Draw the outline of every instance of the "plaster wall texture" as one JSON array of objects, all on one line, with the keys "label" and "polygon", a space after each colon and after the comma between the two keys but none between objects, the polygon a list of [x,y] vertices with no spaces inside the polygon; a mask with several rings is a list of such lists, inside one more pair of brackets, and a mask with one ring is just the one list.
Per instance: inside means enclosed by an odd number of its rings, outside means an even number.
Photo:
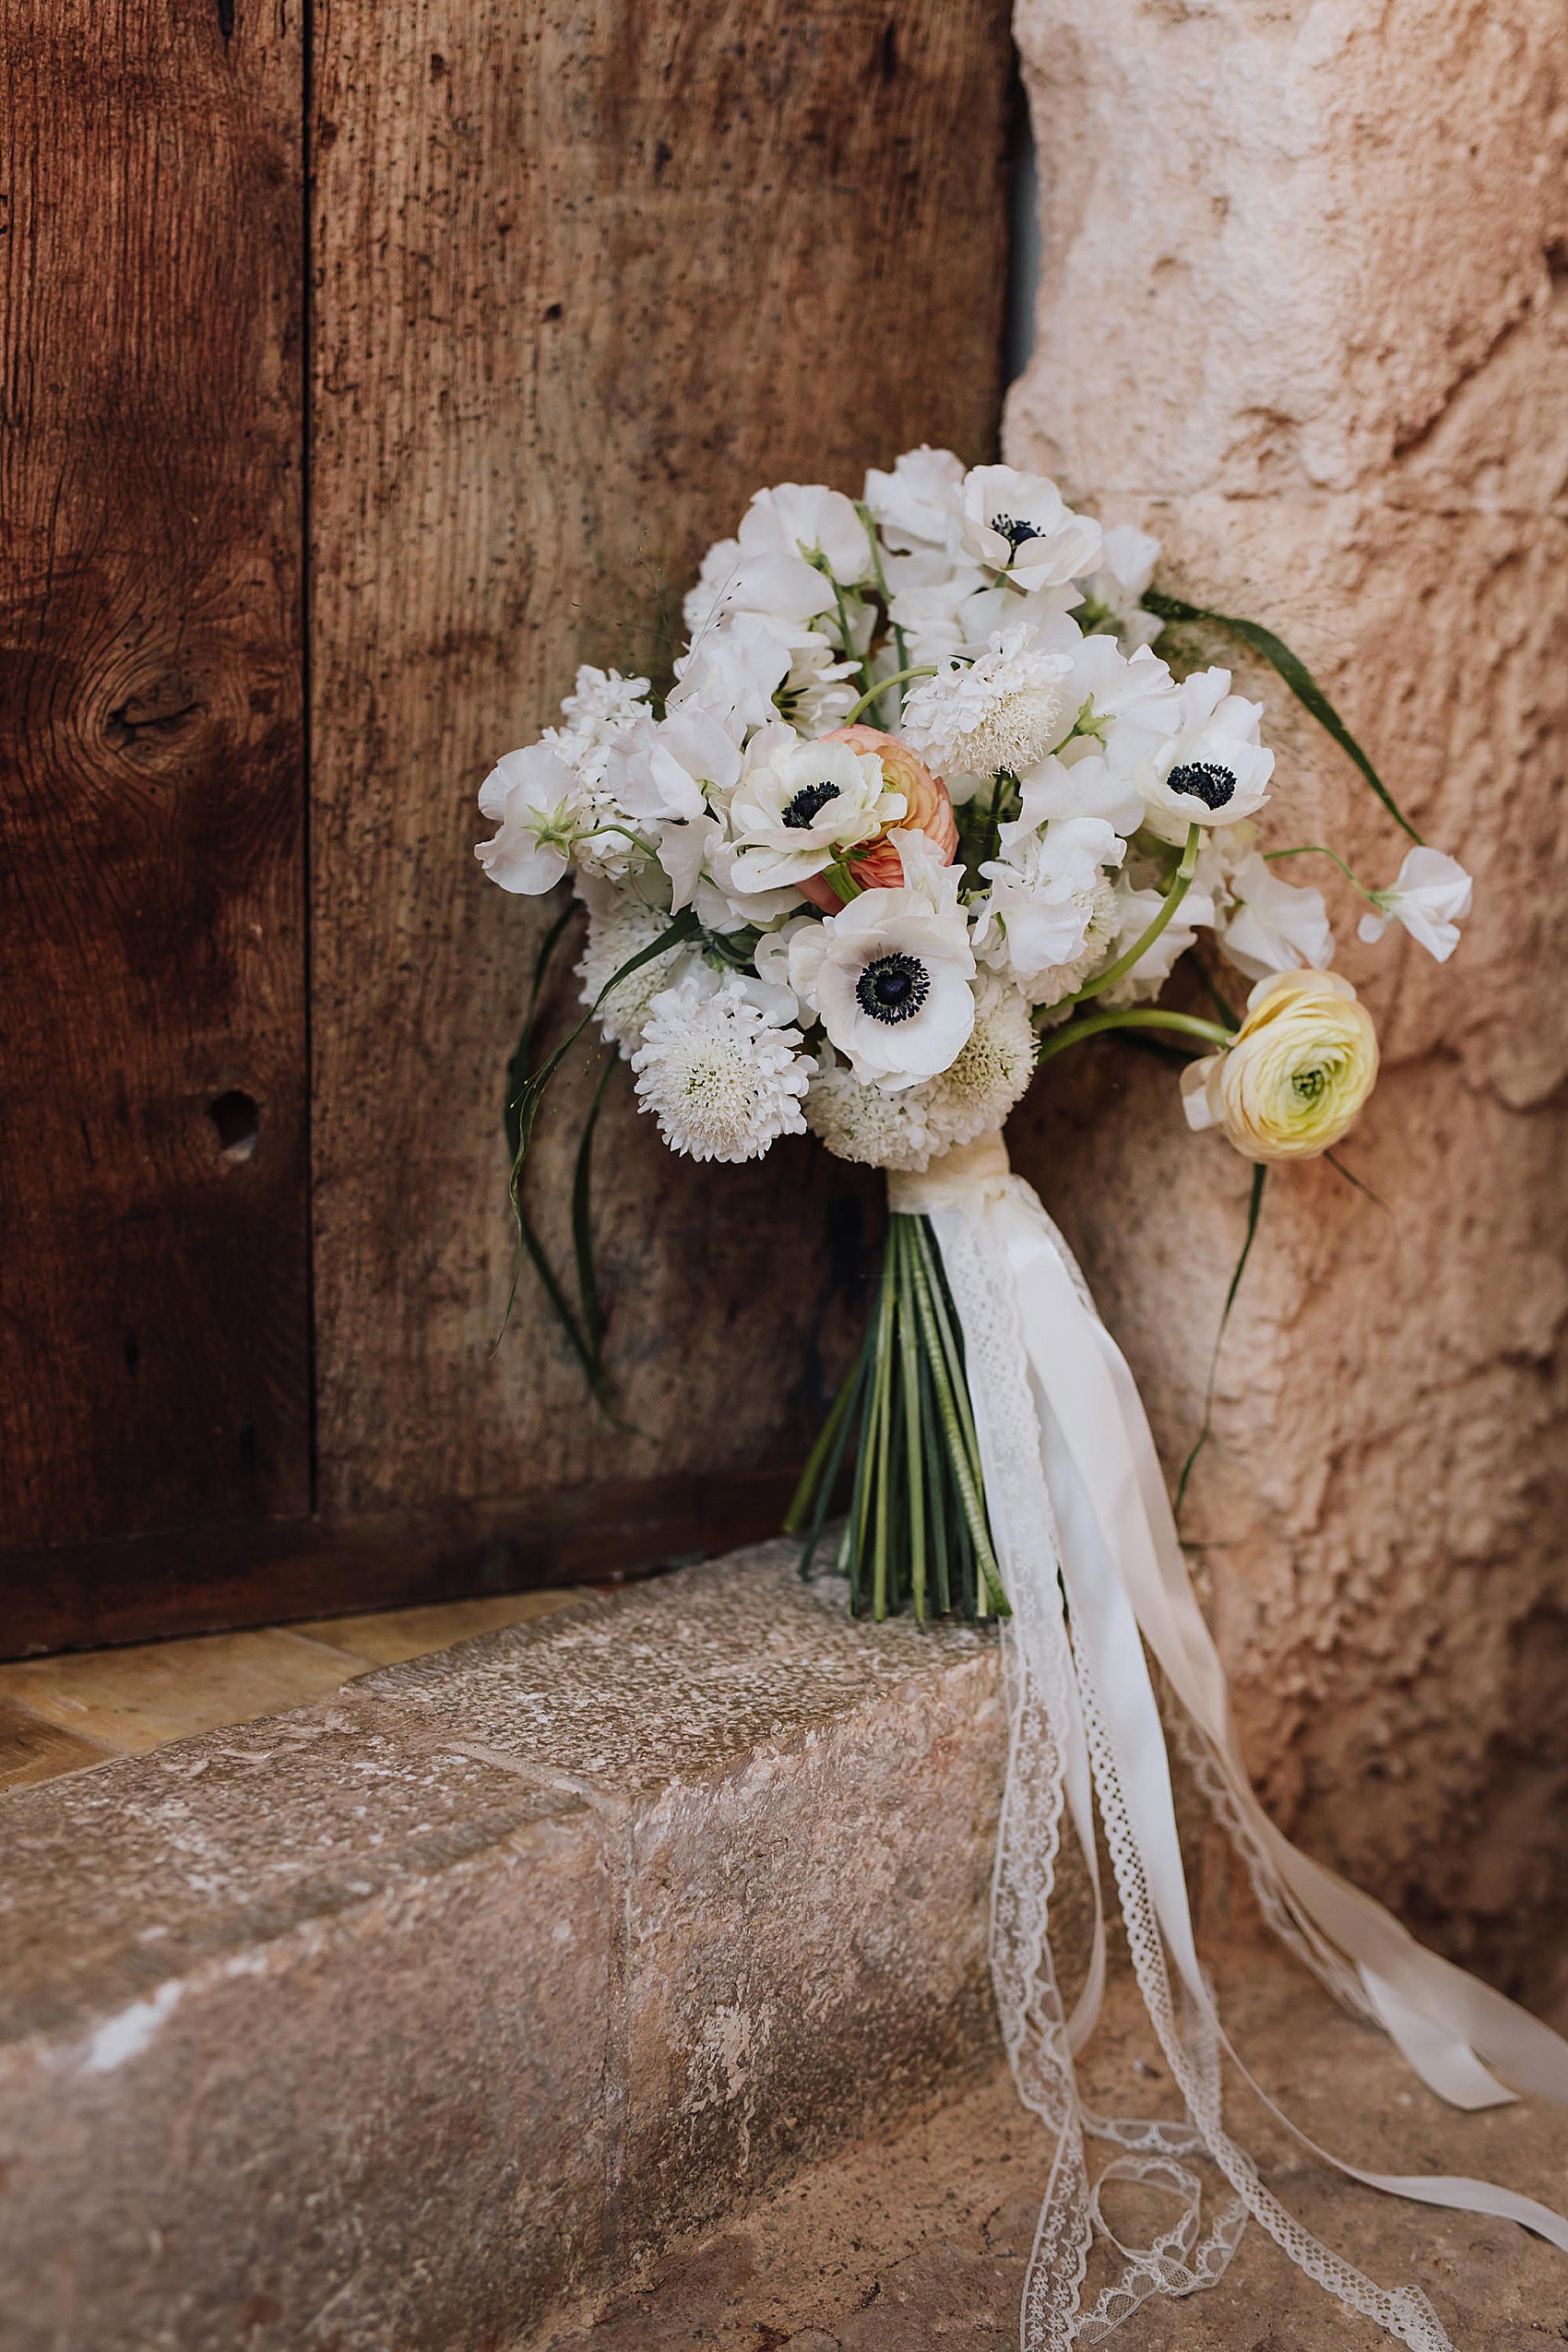
[{"label": "plaster wall texture", "polygon": [[[1281,1823],[1443,1942],[1539,2001],[1552,1991],[1538,1960],[1562,1924],[1568,1753],[1568,1386],[1561,1345],[1568,1303],[1568,1001],[1562,988],[1568,671],[1568,56],[1558,0],[1019,0],[1018,30],[1040,160],[1042,249],[1033,362],[1010,397],[1004,447],[1110,520],[1134,520],[1161,536],[1165,586],[1274,626],[1317,673],[1423,835],[1475,871],[1477,908],[1459,953],[1441,969],[1408,941],[1359,945],[1351,892],[1319,870],[1348,973],[1374,1011],[1386,1059],[1380,1090],[1343,1156],[1382,1207],[1322,1165],[1275,1172],[1220,1367],[1214,1437],[1187,1509],[1255,1776]],[[1209,1348],[1242,1231],[1249,1171],[1217,1139],[1186,1134],[1170,1072],[1120,1045],[1054,1069],[1014,1123],[1015,1156],[1067,1229],[1143,1385],[1169,1465],[1179,1462],[1199,1423]],[[1406,844],[1325,737],[1232,643],[1190,636],[1182,650],[1228,662],[1264,701],[1279,758],[1265,846],[1333,839],[1374,883],[1392,879]]]}]

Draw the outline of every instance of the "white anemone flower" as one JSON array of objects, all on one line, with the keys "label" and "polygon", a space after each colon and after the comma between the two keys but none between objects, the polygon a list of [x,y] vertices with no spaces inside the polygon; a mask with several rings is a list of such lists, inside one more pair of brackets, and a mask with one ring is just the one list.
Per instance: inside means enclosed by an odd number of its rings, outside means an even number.
[{"label": "white anemone flower", "polygon": [[799,1030],[778,1027],[753,1002],[738,974],[728,974],[710,993],[695,973],[657,997],[650,1007],[640,1049],[631,1056],[641,1107],[655,1112],[667,1146],[697,1159],[738,1163],[762,1157],[779,1135],[806,1132],[801,1106],[812,1075],[813,1062],[802,1052]]},{"label": "white anemone flower", "polygon": [[1003,466],[975,468],[965,477],[963,544],[968,552],[1028,590],[1061,587],[1095,569],[1103,551],[1100,525],[1069,508],[1053,481]]},{"label": "white anemone flower", "polygon": [[974,937],[977,955],[992,967],[1004,963],[1023,980],[1075,961],[1084,953],[1092,922],[1101,905],[1100,889],[1105,869],[1121,865],[1126,845],[1112,826],[1099,818],[1068,818],[1050,823],[1042,833],[1028,832],[1021,824],[1002,827],[1004,854],[980,870],[992,887],[979,912]]},{"label": "white anemone flower", "polygon": [[1263,706],[1229,693],[1230,671],[1216,667],[1188,675],[1176,690],[1176,727],[1154,736],[1146,725],[1130,721],[1110,731],[1107,758],[1139,787],[1145,800],[1148,829],[1168,842],[1182,843],[1193,822],[1206,827],[1228,826],[1253,815],[1266,799],[1275,755],[1259,742]]},{"label": "white anemone flower", "polygon": [[1358,935],[1369,944],[1380,938],[1390,917],[1398,923],[1440,963],[1447,960],[1459,942],[1458,921],[1471,912],[1473,887],[1471,877],[1455,858],[1423,845],[1408,851],[1394,886],[1372,894],[1375,910],[1360,918]]},{"label": "white anemone flower", "polygon": [[887,790],[881,758],[836,741],[804,742],[787,725],[775,724],[755,736],[748,748],[744,771],[728,807],[729,837],[726,853],[714,863],[722,883],[748,892],[777,890],[811,878],[849,848],[878,837],[907,813],[904,794]]},{"label": "white anemone flower", "polygon": [[864,891],[834,916],[794,932],[790,944],[789,981],[798,998],[817,1014],[829,1039],[861,1080],[897,1092],[947,1068],[967,1042],[974,1023],[974,960],[966,915],[957,901],[957,870],[933,868],[923,836],[905,833],[893,836],[909,881],[904,888]]},{"label": "white anemone flower", "polygon": [[1070,728],[1074,715],[1068,683],[1073,663],[1065,653],[1039,649],[1031,626],[994,634],[986,653],[971,664],[952,661],[909,694],[900,722],[900,734],[937,774],[989,775],[1004,770],[1018,776],[1038,765]]},{"label": "white anemone flower", "polygon": [[476,845],[475,854],[489,877],[509,894],[543,895],[564,876],[586,824],[591,823],[587,794],[579,777],[548,743],[540,742],[503,756],[480,788],[479,805],[482,814],[501,824],[493,838]]},{"label": "white anemone flower", "polygon": [[798,909],[801,898],[793,886],[753,892],[734,881],[730,861],[732,855],[722,819],[710,810],[694,820],[667,824],[659,845],[659,862],[671,885],[672,907],[678,911],[692,906],[706,931],[727,935],[745,928],[766,928]]},{"label": "white anemone flower", "polygon": [[939,1144],[925,1117],[926,1087],[914,1087],[894,1094],[857,1077],[851,1069],[837,1062],[829,1047],[810,1087],[803,1108],[807,1124],[832,1154],[850,1162],[905,1172],[923,1172]]},{"label": "white anemone flower", "polygon": [[904,554],[924,548],[955,551],[964,526],[963,497],[965,472],[961,461],[951,452],[924,445],[898,456],[891,473],[871,469],[865,477],[865,502],[891,551]]},{"label": "white anemone flower", "polygon": [[1039,1049],[1027,994],[992,975],[984,975],[977,985],[974,1026],[967,1044],[945,1071],[921,1089],[926,1123],[940,1150],[955,1148],[1000,1127],[1028,1087]]},{"label": "white anemone flower", "polygon": [[1334,941],[1323,896],[1317,889],[1294,886],[1277,875],[1262,854],[1253,851],[1237,866],[1227,885],[1234,905],[1218,925],[1220,952],[1234,968],[1254,982],[1272,973],[1307,967],[1326,970],[1333,959]]},{"label": "white anemone flower", "polygon": [[780,552],[825,569],[840,586],[853,586],[869,578],[873,570],[873,552],[867,529],[853,503],[842,493],[823,486],[787,483],[755,493],[740,528],[739,543],[743,560]]}]

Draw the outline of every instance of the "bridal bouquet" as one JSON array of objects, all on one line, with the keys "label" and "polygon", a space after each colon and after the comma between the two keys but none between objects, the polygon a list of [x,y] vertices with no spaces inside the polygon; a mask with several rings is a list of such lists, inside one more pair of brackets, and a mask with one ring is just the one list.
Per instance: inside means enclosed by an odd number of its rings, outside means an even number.
[{"label": "bridal bouquet", "polygon": [[[588,913],[583,995],[674,1152],[742,1162],[809,1128],[837,1155],[909,1177],[1000,1127],[1040,1066],[1081,1040],[1120,1028],[1203,1045],[1181,1077],[1186,1115],[1262,1165],[1323,1152],[1347,1133],[1377,1075],[1375,1033],[1350,984],[1329,970],[1334,944],[1322,893],[1284,879],[1283,861],[1332,849],[1261,844],[1254,819],[1269,802],[1275,757],[1261,741],[1262,710],[1218,667],[1176,675],[1153,648],[1167,617],[1199,616],[1148,589],[1158,544],[1126,526],[1103,532],[1045,479],[922,448],[868,476],[861,502],[823,487],[786,484],[756,494],[735,537],[710,548],[683,610],[691,639],[662,697],[645,680],[584,668],[558,728],[498,763],[480,797],[499,829],[477,856],[504,890],[539,895],[570,875]],[[895,1215],[867,1344],[813,1455],[793,1517],[814,1549],[852,1440],[856,1479],[839,1551],[856,1608],[1004,1611],[951,1301],[923,1219]],[[1364,936],[1399,921],[1441,958],[1453,949],[1471,885],[1453,859],[1418,844],[1390,886],[1368,889]],[[1206,960],[1203,1015],[1158,1003],[1175,965],[1202,938],[1253,991],[1239,1010]],[[1267,632],[1237,623],[1345,742],[1408,834],[1410,829],[1305,671]],[[595,1384],[603,1387],[591,1279],[576,1311],[524,1232]],[[519,1167],[544,1079],[518,1069],[512,1135]]]},{"label": "bridal bouquet", "polygon": [[[1366,1102],[1379,1063],[1372,1019],[1341,975],[1322,893],[1285,878],[1291,860],[1331,859],[1365,900],[1364,939],[1397,923],[1440,960],[1455,949],[1471,884],[1454,859],[1422,844],[1308,671],[1270,631],[1154,590],[1155,540],[1075,513],[1050,480],[923,448],[867,477],[862,499],[790,483],[757,493],[734,537],[710,549],[684,607],[690,639],[667,685],[584,668],[558,728],[499,761],[480,796],[497,829],[477,855],[501,888],[534,897],[572,883],[538,960],[533,1002],[581,901],[583,1021],[536,1063],[532,1009],[510,1068],[506,1110],[518,1234],[598,1395],[607,1396],[588,1193],[595,1105],[584,1129],[574,1189],[576,1303],[534,1233],[521,1182],[544,1089],[589,1019],[632,1065],[637,1097],[675,1152],[739,1163],[809,1129],[834,1153],[888,1171],[890,1218],[879,1293],[863,1346],[809,1461],[791,1517],[809,1562],[848,1477],[838,1557],[855,1610],[999,1617],[1011,1733],[993,1894],[991,1962],[1016,2085],[1051,2134],[1051,2183],[1024,2294],[1023,2352],[1099,2343],[1151,2296],[1183,2297],[1220,2275],[1250,2215],[1330,2293],[1418,2352],[1453,2352],[1419,2288],[1385,2289],[1311,2237],[1233,2138],[1222,2099],[1223,2030],[1193,1935],[1155,1661],[1182,1752],[1243,1858],[1269,1922],[1345,2003],[1391,2035],[1428,2085],[1465,2108],[1514,2097],[1499,2075],[1568,2101],[1568,2046],[1499,1994],[1421,1948],[1387,1912],[1289,1844],[1255,1800],[1240,1752],[1220,1661],[1192,1588],[1163,1476],[1132,1376],[1038,1196],[1010,1170],[1001,1128],[1039,1069],[1085,1039],[1125,1029],[1178,1061],[1185,1116],[1254,1163],[1249,1244],[1268,1166],[1333,1151]],[[1180,671],[1155,650],[1167,623],[1228,631],[1266,659],[1353,761],[1411,843],[1394,879],[1363,885],[1328,845],[1278,838],[1261,711],[1218,666]],[[1185,2113],[1107,2119],[1083,2105],[1074,2066],[1097,2017],[1106,1955],[1097,1811],[1140,1990]],[[1096,1941],[1071,2010],[1051,1953],[1050,1905],[1063,1822],[1071,1821],[1095,1889]],[[1517,2220],[1568,2251],[1568,2223],[1534,2200],[1476,2182],[1342,2170],[1401,2196]],[[1127,2246],[1103,2222],[1101,2187],[1131,2178],[1174,2199],[1175,2215],[1146,2245]],[[1097,2232],[1121,2265],[1096,2295],[1087,2268]],[[1232,2192],[1205,2224],[1201,2154]],[[1087,2143],[1115,2150],[1091,2184]]]}]

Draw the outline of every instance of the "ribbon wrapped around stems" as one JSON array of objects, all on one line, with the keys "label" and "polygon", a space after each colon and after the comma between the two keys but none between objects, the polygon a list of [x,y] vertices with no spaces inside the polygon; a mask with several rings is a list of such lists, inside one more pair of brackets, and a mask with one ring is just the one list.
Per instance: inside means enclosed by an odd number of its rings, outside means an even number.
[{"label": "ribbon wrapped around stems", "polygon": [[[1222,1666],[1193,1590],[1146,1420],[1132,1377],[1058,1231],[993,1134],[888,1185],[892,1209],[930,1220],[960,1322],[994,1550],[1013,1614],[1002,1630],[1011,1740],[992,1895],[992,1965],[1004,2039],[1019,2093],[1054,2136],[1053,2158],[1021,2314],[1022,2352],[1057,2352],[1103,2340],[1151,2295],[1187,2295],[1221,2275],[1250,2215],[1329,2293],[1417,2352],[1455,2352],[1429,2300],[1417,2287],[1383,2288],[1313,2238],[1282,2205],[1225,2128],[1220,2057],[1231,2051],[1195,1949],[1163,1726],[1145,1650],[1158,1661],[1184,1719],[1179,1736],[1217,1812],[1240,1848],[1268,1920],[1342,2002],[1388,2032],[1424,2083],[1455,2106],[1476,2109],[1537,2091],[1568,2106],[1568,2044],[1499,1993],[1418,1944],[1381,1906],[1291,1846],[1256,1802],[1240,1752]],[[1186,2110],[1185,2121],[1109,2120],[1087,2111],[1077,2092],[1073,2061],[1094,2029],[1105,1977],[1105,1935],[1093,1820],[1097,1802],[1139,1988]],[[1063,1808],[1070,1814],[1094,1884],[1096,1924],[1088,1977],[1070,2016],[1055,1979],[1047,1928]],[[1314,2156],[1366,2185],[1431,2204],[1513,2219],[1568,2251],[1568,2221],[1536,2201],[1472,2179],[1370,2174],[1327,2153],[1280,2118]],[[1175,2193],[1178,2219],[1147,2247],[1123,2247],[1106,2227],[1088,2179],[1085,2143],[1092,2136],[1122,2149],[1099,2177],[1137,2180]],[[1086,2310],[1081,2304],[1095,2227],[1124,2257],[1121,2276]],[[1234,2192],[1206,2233],[1198,2180],[1182,2158],[1208,2156]]]}]

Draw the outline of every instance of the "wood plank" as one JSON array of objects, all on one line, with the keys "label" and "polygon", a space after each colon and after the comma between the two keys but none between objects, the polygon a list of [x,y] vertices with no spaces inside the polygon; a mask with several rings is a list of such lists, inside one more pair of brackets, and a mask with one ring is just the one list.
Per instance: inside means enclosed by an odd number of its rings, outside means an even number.
[{"label": "wood plank", "polygon": [[0,1701],[17,1703],[66,1732],[123,1754],[143,1753],[172,1740],[249,1721],[329,1696],[372,1663],[283,1629],[271,1628],[42,1658],[0,1667]]},{"label": "wood plank", "polygon": [[103,1762],[114,1751],[97,1745],[75,1732],[65,1730],[10,1701],[0,1699],[0,1790],[38,1784]]},{"label": "wood plank", "polygon": [[0,267],[0,1001],[6,1007],[0,1102],[0,1542],[26,1546],[310,1507],[301,624],[302,42],[297,0],[232,9],[190,0],[0,0],[0,143],[7,171]]},{"label": "wood plank", "polygon": [[683,1560],[709,1556],[777,1533],[797,1474],[788,1468],[600,1482],[573,1491],[367,1515],[334,1524],[316,1520],[198,1527],[172,1536],[49,1548],[0,1560],[0,1658],[386,1608],[449,1601],[467,1596],[617,1580]]},{"label": "wood plank", "polygon": [[[654,574],[683,587],[706,541],[732,528],[753,488],[790,477],[858,487],[862,468],[927,438],[980,459],[994,445],[1001,387],[1010,44],[1004,0],[423,0],[410,10],[318,0],[313,514],[315,1199],[322,1502],[334,1514],[797,1459],[854,1323],[860,1242],[879,1212],[880,1184],[798,1140],[742,1171],[672,1162],[617,1078],[600,1144],[602,1252],[625,1431],[598,1420],[529,1277],[507,1343],[492,1352],[512,1268],[497,1107],[538,927],[529,910],[484,885],[472,861],[475,786],[493,757],[548,722],[578,658],[625,659],[647,645]],[[540,1193],[565,1195],[572,1101],[540,1125]]]}]

